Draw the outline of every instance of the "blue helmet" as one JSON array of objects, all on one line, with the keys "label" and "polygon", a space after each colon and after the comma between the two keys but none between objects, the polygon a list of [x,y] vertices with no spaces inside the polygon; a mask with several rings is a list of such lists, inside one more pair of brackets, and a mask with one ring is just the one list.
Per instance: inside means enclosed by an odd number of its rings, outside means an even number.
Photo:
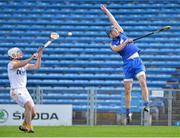
[{"label": "blue helmet", "polygon": [[111,26],[106,29],[106,33],[109,38],[111,38],[111,36],[110,36],[112,31],[114,30],[117,31],[117,28],[113,27],[115,26]]}]

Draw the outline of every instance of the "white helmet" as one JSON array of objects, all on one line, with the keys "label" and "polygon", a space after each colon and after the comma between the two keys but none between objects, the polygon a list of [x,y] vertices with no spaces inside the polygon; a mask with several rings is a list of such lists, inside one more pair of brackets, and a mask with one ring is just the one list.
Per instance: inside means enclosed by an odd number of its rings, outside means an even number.
[{"label": "white helmet", "polygon": [[8,56],[9,56],[14,59],[21,58],[22,58],[22,52],[19,48],[15,47],[8,50]]}]

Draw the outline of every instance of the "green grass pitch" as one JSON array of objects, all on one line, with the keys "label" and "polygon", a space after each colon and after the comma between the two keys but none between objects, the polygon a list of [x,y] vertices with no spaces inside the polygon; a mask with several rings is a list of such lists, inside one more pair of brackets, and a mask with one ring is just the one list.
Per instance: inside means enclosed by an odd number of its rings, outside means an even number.
[{"label": "green grass pitch", "polygon": [[180,127],[176,126],[178,127],[172,126],[173,127],[165,126],[150,126],[146,127],[142,126],[36,126],[34,127],[35,133],[32,134],[26,133],[19,131],[17,126],[0,126],[0,137],[180,137]]}]

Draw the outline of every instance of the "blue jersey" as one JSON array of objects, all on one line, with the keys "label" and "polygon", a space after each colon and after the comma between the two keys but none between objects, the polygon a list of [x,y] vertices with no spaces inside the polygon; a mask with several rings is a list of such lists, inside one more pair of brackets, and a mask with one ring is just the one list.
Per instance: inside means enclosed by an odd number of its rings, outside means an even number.
[{"label": "blue jersey", "polygon": [[[136,47],[133,43],[129,43],[128,45],[123,48],[125,49],[123,49],[119,52],[117,52],[121,55],[124,62],[132,55],[136,52],[138,52],[139,54],[140,51],[137,46]],[[128,40],[128,38],[124,33],[120,33],[118,37],[112,40],[112,45],[119,45],[123,43],[127,38]]]}]

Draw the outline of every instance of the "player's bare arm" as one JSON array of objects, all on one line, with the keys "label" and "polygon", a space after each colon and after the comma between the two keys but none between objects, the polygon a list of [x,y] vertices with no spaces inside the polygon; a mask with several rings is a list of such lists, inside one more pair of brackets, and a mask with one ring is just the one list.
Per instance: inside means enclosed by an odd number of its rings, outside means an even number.
[{"label": "player's bare arm", "polygon": [[108,16],[109,20],[116,29],[120,32],[125,32],[123,30],[114,17],[111,13],[105,6],[105,4],[104,6],[102,3],[101,8],[107,16]]},{"label": "player's bare arm", "polygon": [[111,45],[111,49],[116,52],[120,52],[122,50],[126,47],[128,43],[132,43],[133,41],[133,39],[127,39],[127,40],[122,43],[123,44],[117,45],[115,46]]},{"label": "player's bare arm", "polygon": [[15,69],[20,68],[25,66],[31,61],[35,58],[36,58],[36,54],[34,54],[29,58],[27,59],[22,61],[16,60],[12,61],[13,65],[13,67],[11,68]]},{"label": "player's bare arm", "polygon": [[37,51],[36,55],[37,53],[37,59],[35,64],[28,64],[27,68],[28,70],[32,70],[39,69],[41,66],[41,60],[43,51],[43,47],[40,47]]}]

